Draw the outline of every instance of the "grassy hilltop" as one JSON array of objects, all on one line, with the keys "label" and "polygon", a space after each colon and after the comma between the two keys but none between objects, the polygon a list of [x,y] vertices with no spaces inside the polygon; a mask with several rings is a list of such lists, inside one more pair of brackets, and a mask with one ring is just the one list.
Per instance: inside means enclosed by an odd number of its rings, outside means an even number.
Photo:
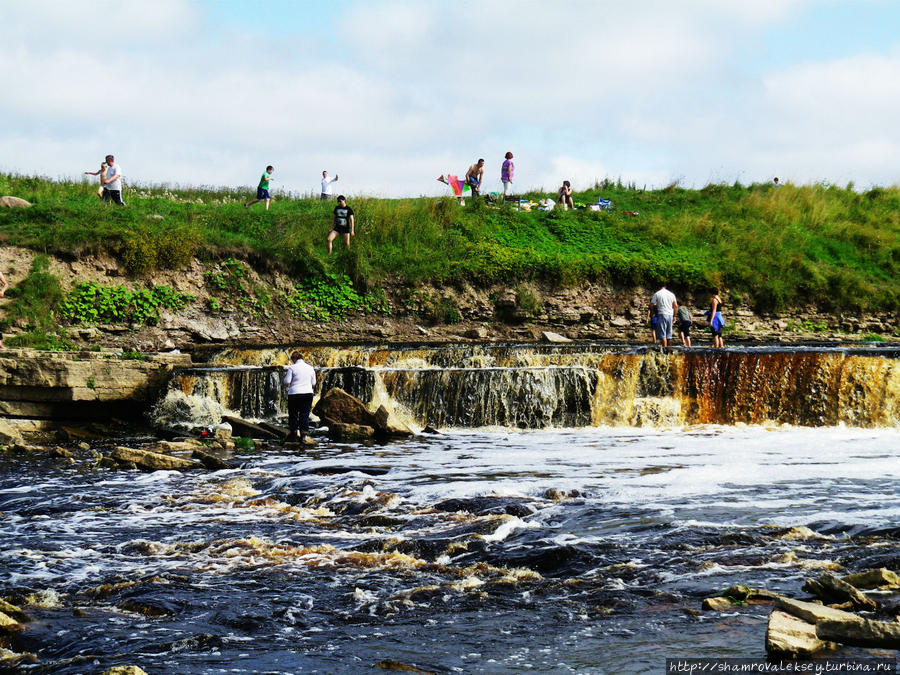
[{"label": "grassy hilltop", "polygon": [[[664,278],[677,290],[701,291],[713,284],[725,288],[732,302],[741,299],[760,311],[773,311],[813,303],[830,312],[900,309],[900,188],[876,188],[863,193],[835,186],[710,185],[697,191],[675,187],[649,191],[607,182],[575,195],[576,202],[591,203],[599,196],[612,200],[616,211],[607,214],[583,210],[528,213],[471,203],[462,209],[452,198],[383,199],[352,197],[357,235],[348,254],[338,240],[330,259],[324,244],[334,204],[308,198],[276,197],[268,213],[260,203],[246,211],[241,204],[253,194],[250,189],[137,187],[125,190],[126,209],[101,204],[95,194],[96,182],[56,182],[41,178],[0,174],[0,194],[18,196],[34,203],[32,209],[0,209],[0,234],[7,243],[66,256],[105,252],[116,256],[133,276],[145,276],[160,268],[178,268],[193,259],[243,258],[256,267],[283,269],[298,278],[321,278],[331,274],[349,275],[363,291],[388,280],[412,286],[425,282],[440,284],[468,282],[478,286],[536,280],[569,287],[591,279],[619,286],[651,285]],[[534,200],[548,195],[529,193]]]}]

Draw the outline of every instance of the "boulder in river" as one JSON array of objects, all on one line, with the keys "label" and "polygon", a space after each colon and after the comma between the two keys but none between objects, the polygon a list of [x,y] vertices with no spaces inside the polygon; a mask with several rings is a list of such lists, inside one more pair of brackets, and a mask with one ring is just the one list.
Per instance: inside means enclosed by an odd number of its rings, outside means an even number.
[{"label": "boulder in river", "polygon": [[102,675],[148,675],[144,670],[137,666],[129,665],[131,666],[120,666],[111,668],[103,673]]},{"label": "boulder in river", "polygon": [[702,602],[702,609],[709,611],[723,611],[733,609],[733,604],[728,598],[719,596],[720,597],[715,597],[705,598]]},{"label": "boulder in river", "polygon": [[832,640],[843,644],[864,647],[884,648],[896,650],[900,648],[900,622],[896,621],[886,622],[865,619],[861,617],[855,617],[856,621],[830,620],[822,620],[815,625],[818,637],[825,640]]},{"label": "boulder in river", "polygon": [[181,471],[202,468],[203,464],[193,460],[184,459],[163,454],[144,450],[118,446],[110,453],[110,457],[118,463],[134,463],[139,469],[147,471],[166,470],[174,470]]},{"label": "boulder in river", "polygon": [[405,437],[412,436],[413,432],[406,425],[392,417],[385,406],[381,405],[376,412],[374,416],[375,420],[375,427],[379,434],[390,437]]},{"label": "boulder in river", "polygon": [[11,617],[0,611],[0,634],[12,634],[20,632],[25,628],[23,625]]},{"label": "boulder in river", "polygon": [[877,603],[852,585],[829,572],[825,572],[816,579],[807,579],[803,587],[807,591],[818,597],[826,603],[835,604],[850,603],[854,609],[867,610],[873,610],[877,608]]},{"label": "boulder in river", "polygon": [[339,423],[334,423],[329,426],[329,436],[332,440],[340,442],[358,442],[370,440],[375,437],[375,429],[371,426],[357,424]]},{"label": "boulder in river", "polygon": [[789,658],[808,657],[830,646],[816,634],[816,626],[790,614],[778,610],[774,610],[770,613],[766,634],[765,644],[767,653],[770,657],[781,658]]},{"label": "boulder in river", "polygon": [[198,460],[208,469],[214,471],[228,469],[232,468],[230,464],[224,460],[212,454],[198,448],[193,451],[192,458]]},{"label": "boulder in river", "polygon": [[375,418],[360,400],[338,387],[334,387],[322,396],[316,404],[312,412],[331,426],[338,423],[368,426],[373,428],[377,426]]},{"label": "boulder in river", "polygon": [[222,422],[227,423],[232,427],[232,435],[257,439],[277,439],[281,437],[278,434],[260,425],[229,415],[222,415]]},{"label": "boulder in river", "polygon": [[862,572],[851,574],[843,577],[843,581],[857,588],[867,589],[890,590],[900,590],[900,577],[893,571],[883,568],[866,570]]}]

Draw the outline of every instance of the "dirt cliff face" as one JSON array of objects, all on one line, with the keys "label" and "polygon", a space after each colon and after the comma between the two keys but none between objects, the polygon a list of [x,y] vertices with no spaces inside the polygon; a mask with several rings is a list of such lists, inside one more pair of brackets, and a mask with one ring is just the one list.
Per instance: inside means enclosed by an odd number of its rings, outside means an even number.
[{"label": "dirt cliff face", "polygon": [[[164,285],[194,298],[180,311],[161,310],[157,325],[117,324],[79,324],[63,326],[69,338],[79,346],[107,345],[149,352],[209,343],[276,344],[295,342],[318,342],[508,340],[537,340],[548,329],[577,340],[650,341],[646,312],[653,289],[590,283],[569,288],[555,288],[540,282],[491,287],[426,285],[413,290],[401,284],[386,283],[382,289],[389,314],[348,313],[343,319],[327,321],[300,320],[286,302],[297,281],[280,270],[261,270],[250,261],[194,261],[180,270],[160,270],[145,278],[130,278],[112,257],[88,254],[67,260],[51,256],[50,269],[66,292],[82,282],[138,289]],[[781,315],[759,315],[723,291],[729,325],[725,340],[793,341],[797,340],[858,339],[870,333],[896,339],[900,334],[900,322],[896,315],[826,315],[809,306]],[[10,247],[0,249],[0,267],[13,289],[27,276],[35,254],[26,248]],[[695,319],[693,333],[703,343],[707,338],[704,315],[707,297],[679,293],[679,303],[687,305]],[[4,332],[8,338],[26,328],[23,321]]]}]

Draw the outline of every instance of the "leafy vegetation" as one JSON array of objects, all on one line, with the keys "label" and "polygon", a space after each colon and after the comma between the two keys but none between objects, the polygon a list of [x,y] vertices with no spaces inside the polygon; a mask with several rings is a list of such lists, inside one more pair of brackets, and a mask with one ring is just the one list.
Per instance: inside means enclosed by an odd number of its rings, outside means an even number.
[{"label": "leafy vegetation", "polygon": [[360,294],[354,289],[352,280],[346,275],[339,275],[326,272],[323,277],[311,279],[300,283],[286,299],[287,305],[298,318],[326,321],[341,318],[349,312],[359,310],[369,312],[389,313],[385,300],[384,294],[374,291],[367,294]]},{"label": "leafy vegetation", "polygon": [[59,313],[63,319],[72,324],[105,322],[106,323],[135,323],[155,325],[158,321],[160,309],[182,310],[193,298],[189,295],[180,293],[167,286],[155,286],[151,288],[133,291],[124,286],[102,286],[93,282],[84,282],[77,285],[59,305]]},{"label": "leafy vegetation", "polygon": [[[127,208],[99,204],[90,183],[54,182],[42,178],[0,175],[0,193],[17,195],[35,203],[33,208],[0,212],[0,234],[10,243],[67,255],[96,251],[113,253],[134,276],[159,268],[180,266],[196,255],[208,261],[249,260],[255,265],[281,268],[304,282],[288,297],[297,316],[336,316],[366,303],[371,291],[390,278],[412,288],[428,282],[440,285],[467,281],[481,286],[502,283],[513,289],[535,281],[570,286],[596,280],[622,285],[650,285],[665,279],[677,291],[699,291],[713,285],[726,289],[731,299],[749,300],[757,310],[778,310],[815,303],[827,311],[890,310],[900,309],[900,188],[878,188],[864,192],[834,185],[710,185],[695,191],[674,186],[653,191],[606,181],[576,195],[577,202],[592,203],[600,196],[613,201],[613,212],[582,210],[525,212],[473,203],[461,209],[452,198],[353,199],[357,234],[349,251],[339,246],[330,257],[324,244],[334,205],[317,199],[277,196],[269,211],[242,208],[250,190],[141,188],[127,192]],[[251,311],[262,313],[273,299],[255,295],[243,275],[238,288],[221,288],[215,304],[224,308],[236,297],[245,297]],[[230,284],[238,271],[226,267],[207,285]],[[535,200],[548,195],[534,192],[524,196]],[[333,282],[348,277],[351,285]]]}]

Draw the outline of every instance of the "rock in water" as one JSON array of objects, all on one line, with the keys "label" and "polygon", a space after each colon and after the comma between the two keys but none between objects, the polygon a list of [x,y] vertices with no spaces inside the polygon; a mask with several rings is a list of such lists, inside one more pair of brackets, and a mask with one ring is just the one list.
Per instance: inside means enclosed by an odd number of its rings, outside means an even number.
[{"label": "rock in water", "polygon": [[900,589],[900,577],[893,571],[883,568],[867,570],[843,577],[843,581],[857,588],[887,590],[895,590]]},{"label": "rock in water", "polygon": [[0,612],[0,634],[12,634],[24,630],[24,626],[9,616],[4,613]]},{"label": "rock in water", "polygon": [[0,419],[0,444],[9,445],[22,442],[23,440],[18,430],[13,427],[4,419]]},{"label": "rock in water", "polygon": [[104,672],[102,675],[148,675],[144,670],[136,666],[120,666],[118,667],[114,667]]},{"label": "rock in water", "polygon": [[816,624],[817,635],[822,639],[831,640],[849,645],[864,647],[886,648],[895,650],[900,648],[900,621],[884,622],[864,619],[856,616],[856,622],[850,622],[835,620],[824,620]]},{"label": "rock in water", "polygon": [[807,622],[815,624],[821,621],[828,620],[854,623],[860,619],[857,615],[818,604],[796,600],[782,596],[775,600],[776,608],[802,619]]},{"label": "rock in water", "polygon": [[868,610],[873,610],[877,608],[877,603],[865,595],[852,585],[834,575],[830,572],[824,572],[817,580],[808,579],[802,588],[817,596],[825,602],[838,604],[849,602],[855,609]]},{"label": "rock in water", "polygon": [[208,469],[214,471],[219,470],[230,469],[231,467],[227,462],[216,456],[199,449],[195,449],[192,454],[193,458],[198,460]]},{"label": "rock in water", "polygon": [[22,623],[32,621],[32,618],[17,606],[11,604],[0,598],[0,612],[10,617],[16,621]]},{"label": "rock in water", "polygon": [[405,437],[412,436],[413,432],[404,424],[392,418],[389,412],[384,405],[381,405],[374,415],[376,428],[380,433],[391,437]]},{"label": "rock in water", "polygon": [[340,388],[336,387],[331,389],[320,398],[312,412],[321,419],[325,420],[329,425],[336,424],[352,424],[372,427],[376,426],[375,418],[361,401]]},{"label": "rock in water", "polygon": [[329,426],[329,437],[333,440],[340,442],[349,442],[364,441],[372,439],[375,434],[375,429],[371,426],[355,424],[350,424],[336,423]]},{"label": "rock in water", "polygon": [[280,435],[264,427],[230,415],[222,415],[222,421],[230,425],[232,429],[232,433],[235,435],[257,439],[280,439]]},{"label": "rock in water", "polygon": [[543,331],[542,336],[545,341],[551,343],[568,343],[572,342],[572,340],[564,336],[554,332],[550,331]]},{"label": "rock in water", "polygon": [[26,200],[17,197],[9,196],[0,197],[0,206],[10,208],[27,208],[33,205]]},{"label": "rock in water", "polygon": [[728,598],[719,596],[721,597],[715,597],[705,598],[702,602],[702,609],[710,611],[723,611],[732,609],[733,606],[731,602]]},{"label": "rock in water", "polygon": [[770,657],[787,658],[808,657],[823,649],[828,645],[816,635],[816,626],[781,611],[773,610],[769,618],[765,641],[766,650]]},{"label": "rock in water", "polygon": [[148,451],[118,446],[109,456],[118,463],[125,463],[132,462],[140,469],[149,471],[164,470],[175,470],[180,471],[200,468],[204,465],[199,462]]}]

